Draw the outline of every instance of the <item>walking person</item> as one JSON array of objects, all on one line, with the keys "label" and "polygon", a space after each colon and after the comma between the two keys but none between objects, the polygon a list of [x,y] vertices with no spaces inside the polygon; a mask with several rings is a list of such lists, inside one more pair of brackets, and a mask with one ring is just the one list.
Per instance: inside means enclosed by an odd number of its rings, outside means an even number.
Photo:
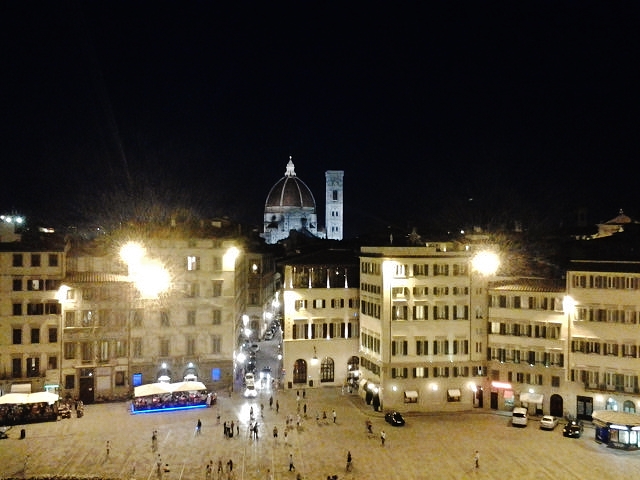
[{"label": "walking person", "polygon": [[196,426],[194,435],[200,435],[201,433],[201,431],[202,423],[200,419],[198,419]]},{"label": "walking person", "polygon": [[110,453],[111,447],[111,442],[108,440],[106,443],[106,455],[108,459]]},{"label": "walking person", "polygon": [[295,471],[295,467],[293,461],[293,456],[290,452],[289,457],[289,471]]},{"label": "walking person", "polygon": [[352,456],[349,450],[347,454],[347,458],[346,471],[348,472],[352,470]]},{"label": "walking person", "polygon": [[276,413],[279,413],[279,402],[280,401],[276,400]]},{"label": "walking person", "polygon": [[480,455],[478,450],[476,450],[474,454],[474,456],[475,468],[478,469],[479,467],[479,461]]},{"label": "walking person", "polygon": [[381,442],[381,446],[384,447],[386,438],[386,434],[384,430],[381,430],[380,435]]},{"label": "walking person", "polygon": [[157,448],[157,430],[154,430],[152,433],[152,452],[156,452]]},{"label": "walking person", "polygon": [[273,404],[273,396],[270,396],[269,401],[269,407],[271,411]]},{"label": "walking person", "polygon": [[333,420],[334,425],[336,422],[337,415],[335,409],[333,409],[332,412]]}]

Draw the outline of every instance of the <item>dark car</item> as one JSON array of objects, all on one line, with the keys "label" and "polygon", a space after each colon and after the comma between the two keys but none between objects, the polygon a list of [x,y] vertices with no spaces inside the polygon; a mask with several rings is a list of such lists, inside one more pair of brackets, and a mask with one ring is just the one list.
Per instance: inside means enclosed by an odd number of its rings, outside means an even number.
[{"label": "dark car", "polygon": [[582,422],[572,421],[564,426],[563,430],[563,434],[565,437],[578,438],[580,437],[583,431],[583,426]]},{"label": "dark car", "polygon": [[393,426],[401,426],[405,425],[405,421],[403,417],[399,412],[395,411],[390,411],[392,412],[387,412],[385,415],[385,421]]}]

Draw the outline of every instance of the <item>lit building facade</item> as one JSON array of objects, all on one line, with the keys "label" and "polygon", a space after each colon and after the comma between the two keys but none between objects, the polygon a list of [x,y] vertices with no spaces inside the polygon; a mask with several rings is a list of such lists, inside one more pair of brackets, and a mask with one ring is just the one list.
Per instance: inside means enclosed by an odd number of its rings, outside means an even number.
[{"label": "lit building facade", "polygon": [[471,265],[473,250],[468,246],[442,242],[420,247],[362,247],[360,254],[360,307],[361,325],[360,346],[361,366],[360,394],[375,408],[427,411],[454,411],[483,406],[483,391],[486,373],[486,279],[473,272]]},{"label": "lit building facade", "polygon": [[286,387],[293,388],[328,386],[342,386],[355,382],[359,373],[358,343],[359,338],[358,279],[358,256],[351,251],[329,249],[314,253],[303,254],[284,260],[281,265],[284,273],[282,289],[284,381]]},{"label": "lit building facade", "polygon": [[545,279],[529,278],[495,282],[489,287],[488,352],[487,358],[489,373],[490,409],[511,411],[516,406],[526,407],[531,415],[543,413],[561,417],[570,408],[572,400],[566,393],[570,386],[566,379],[569,338],[566,316],[563,309],[566,287],[565,282]]},{"label": "lit building facade", "polygon": [[61,378],[61,352],[60,348],[61,324],[61,309],[57,298],[65,273],[66,244],[53,239],[39,240],[26,240],[8,235],[13,241],[0,243],[0,389],[2,393],[17,392],[35,392],[47,389],[57,393]]},{"label": "lit building facade", "polygon": [[[573,387],[570,391],[571,409],[580,418],[591,419],[591,412],[599,410],[635,413],[640,409],[640,262],[625,260],[599,260],[588,259],[571,261],[567,277],[568,310],[567,315],[570,334],[567,368],[568,380]],[[634,445],[640,446],[637,437]]]}]

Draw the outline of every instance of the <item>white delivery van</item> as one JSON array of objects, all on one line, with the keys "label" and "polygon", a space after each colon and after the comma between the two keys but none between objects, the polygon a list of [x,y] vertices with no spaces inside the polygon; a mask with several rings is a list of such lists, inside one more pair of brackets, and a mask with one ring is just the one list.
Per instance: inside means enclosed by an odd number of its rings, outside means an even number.
[{"label": "white delivery van", "polygon": [[528,413],[526,408],[522,407],[514,407],[512,414],[512,425],[515,426],[526,427],[528,422]]}]

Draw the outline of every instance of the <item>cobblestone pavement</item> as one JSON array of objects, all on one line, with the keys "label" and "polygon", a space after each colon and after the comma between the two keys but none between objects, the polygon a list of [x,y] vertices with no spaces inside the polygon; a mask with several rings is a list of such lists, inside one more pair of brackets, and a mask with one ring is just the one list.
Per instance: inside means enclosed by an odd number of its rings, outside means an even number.
[{"label": "cobblestone pavement", "polygon": [[[84,417],[15,427],[9,433],[9,439],[0,440],[0,478],[33,478],[50,475],[146,480],[158,478],[157,454],[170,471],[160,472],[163,480],[206,479],[206,463],[233,460],[233,473],[218,476],[214,465],[212,479],[268,480],[297,479],[324,480],[332,474],[341,479],[464,479],[468,478],[533,479],[637,478],[640,474],[640,453],[612,450],[595,442],[593,429],[587,428],[581,439],[563,438],[560,425],[555,431],[540,431],[535,420],[527,428],[512,428],[507,416],[487,412],[429,415],[406,415],[407,425],[395,428],[385,423],[381,414],[374,412],[355,395],[344,395],[335,388],[307,388],[296,401],[296,389],[273,393],[273,409],[269,408],[269,391],[250,401],[236,395],[219,399],[215,407],[199,410],[131,415],[124,403],[86,405]],[[258,440],[249,438],[248,427],[251,405],[259,423]],[[239,426],[239,434],[227,439],[223,433],[223,421],[233,421]],[[353,455],[353,471],[345,472],[347,450]],[[373,422],[374,435],[368,438],[365,427],[367,417]],[[158,433],[157,452],[153,452],[151,436],[155,429]],[[474,468],[473,453],[480,450],[480,468]],[[385,447],[381,446],[379,434],[383,428],[386,433]],[[196,436],[195,429],[198,419],[202,420],[202,433]],[[293,419],[285,442],[287,416]],[[300,405],[301,425],[297,426],[297,405]],[[289,472],[290,453],[296,469]],[[278,439],[273,438],[273,426],[278,427]],[[26,430],[26,439],[19,439],[22,427]],[[336,423],[331,417],[335,407]],[[327,412],[326,422],[322,418],[322,412]],[[307,417],[302,413],[306,403]],[[280,407],[276,414],[276,400]]]}]

